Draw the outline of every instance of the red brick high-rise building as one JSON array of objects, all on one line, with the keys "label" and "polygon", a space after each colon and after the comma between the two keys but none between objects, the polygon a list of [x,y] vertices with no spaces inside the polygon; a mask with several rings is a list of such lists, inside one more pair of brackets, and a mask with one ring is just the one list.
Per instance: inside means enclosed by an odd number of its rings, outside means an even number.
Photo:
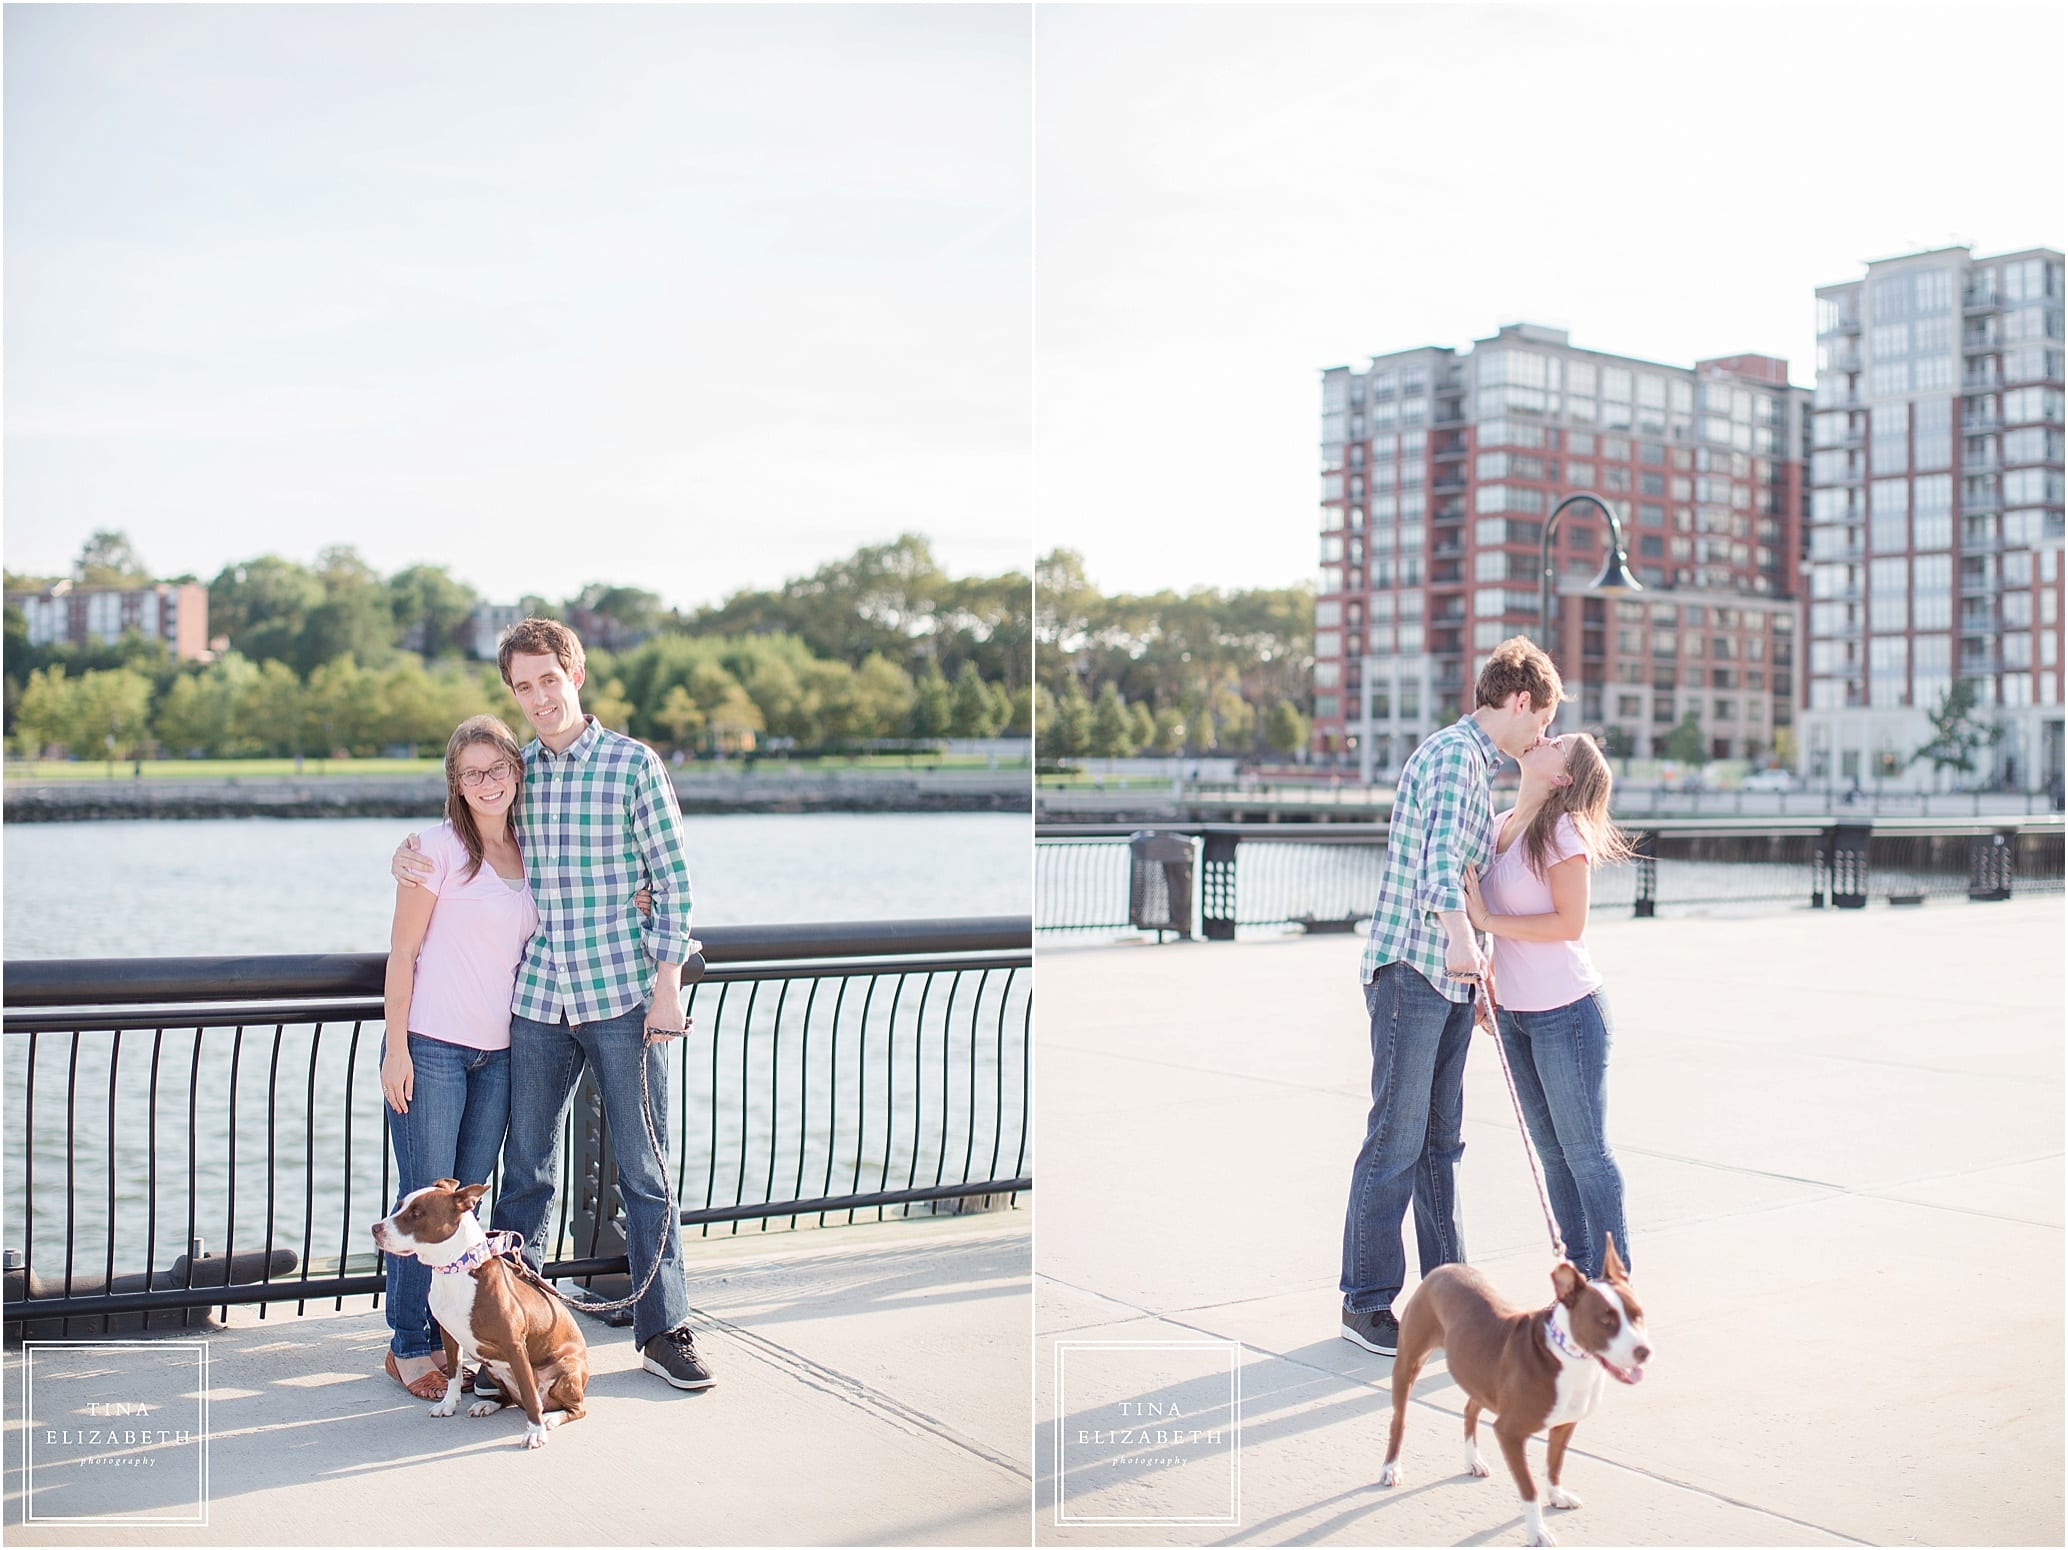
[{"label": "red brick high-rise building", "polygon": [[1649,756],[1669,729],[1691,715],[1714,756],[1759,757],[1791,730],[1799,694],[1798,581],[1808,391],[1788,386],[1785,361],[1741,354],[1679,367],[1573,347],[1564,331],[1520,323],[1460,353],[1436,346],[1374,357],[1364,369],[1334,368],[1323,374],[1321,584],[1317,595],[1314,748],[1319,759],[1383,777],[1427,734],[1469,708],[1475,667],[1492,645],[1517,632],[1545,640],[1537,600],[1545,519],[1567,493],[1591,490],[1615,507],[1642,596],[1622,600],[1582,595],[1608,556],[1608,524],[1589,504],[1574,505],[1560,518],[1552,557],[1557,586],[1547,643],[1575,700],[1563,724],[1603,728],[1627,752]]}]

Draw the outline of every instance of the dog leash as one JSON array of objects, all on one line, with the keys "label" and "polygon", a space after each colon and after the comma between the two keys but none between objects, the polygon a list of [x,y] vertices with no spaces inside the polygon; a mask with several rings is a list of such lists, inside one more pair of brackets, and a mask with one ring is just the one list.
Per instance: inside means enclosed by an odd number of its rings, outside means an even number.
[{"label": "dog leash", "polygon": [[1528,1133],[1505,1043],[1499,1031],[1498,1008],[1494,1000],[1492,974],[1490,969],[1479,978],[1479,990],[1486,1000],[1486,1008],[1493,1026],[1492,1032],[1524,1144],[1523,1148],[1540,1201],[1556,1260],[1564,1261],[1568,1258],[1567,1249],[1558,1228],[1550,1205],[1540,1165]]}]

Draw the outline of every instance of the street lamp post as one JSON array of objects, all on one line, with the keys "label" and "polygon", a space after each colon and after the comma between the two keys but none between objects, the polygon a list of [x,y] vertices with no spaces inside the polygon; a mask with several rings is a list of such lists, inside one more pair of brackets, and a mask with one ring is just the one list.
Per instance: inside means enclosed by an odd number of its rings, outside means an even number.
[{"label": "street lamp post", "polygon": [[1553,650],[1553,568],[1552,549],[1553,537],[1561,515],[1567,507],[1582,502],[1592,504],[1607,518],[1611,535],[1611,553],[1600,574],[1587,590],[1600,595],[1618,596],[1639,593],[1644,588],[1627,570],[1627,555],[1619,520],[1607,502],[1591,492],[1579,492],[1568,496],[1555,506],[1546,522],[1541,545],[1541,568],[1539,622],[1545,651]]}]

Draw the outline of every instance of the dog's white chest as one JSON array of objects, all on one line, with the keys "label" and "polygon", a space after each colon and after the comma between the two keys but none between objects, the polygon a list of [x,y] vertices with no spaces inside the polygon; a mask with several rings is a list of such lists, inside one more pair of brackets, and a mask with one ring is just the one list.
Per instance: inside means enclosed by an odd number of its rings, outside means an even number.
[{"label": "dog's white chest", "polygon": [[474,1275],[466,1273],[433,1273],[428,1301],[431,1313],[441,1327],[453,1334],[456,1341],[471,1349],[474,1345],[472,1320],[477,1288]]},{"label": "dog's white chest", "polygon": [[1605,1381],[1605,1375],[1599,1363],[1590,1359],[1585,1361],[1562,1361],[1556,1382],[1552,1408],[1543,1425],[1548,1428],[1574,1423],[1585,1418],[1598,1403]]}]

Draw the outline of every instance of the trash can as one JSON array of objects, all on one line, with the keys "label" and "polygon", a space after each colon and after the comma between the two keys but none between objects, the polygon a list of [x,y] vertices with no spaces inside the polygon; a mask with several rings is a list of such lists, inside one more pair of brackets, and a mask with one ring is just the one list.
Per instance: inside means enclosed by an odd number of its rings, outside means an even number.
[{"label": "trash can", "polygon": [[1129,922],[1134,929],[1157,931],[1159,943],[1167,930],[1187,939],[1193,934],[1194,845],[1190,836],[1152,831],[1137,831],[1130,836]]}]

